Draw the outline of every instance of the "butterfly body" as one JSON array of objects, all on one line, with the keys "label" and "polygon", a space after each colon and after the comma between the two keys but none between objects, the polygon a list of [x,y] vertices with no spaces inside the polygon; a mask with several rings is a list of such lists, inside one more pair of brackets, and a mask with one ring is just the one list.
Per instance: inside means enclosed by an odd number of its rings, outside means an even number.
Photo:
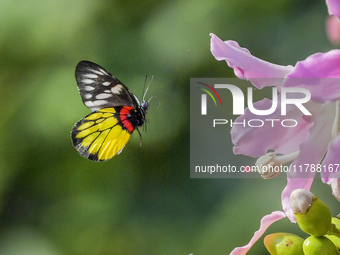
[{"label": "butterfly body", "polygon": [[88,61],[80,61],[76,68],[76,78],[80,94],[84,104],[93,111],[75,124],[71,132],[71,139],[74,146],[82,157],[95,161],[105,161],[120,153],[123,149],[134,131],[145,124],[146,118],[146,112],[148,108],[148,102],[143,100],[142,104],[123,83],[104,69],[98,65]]}]

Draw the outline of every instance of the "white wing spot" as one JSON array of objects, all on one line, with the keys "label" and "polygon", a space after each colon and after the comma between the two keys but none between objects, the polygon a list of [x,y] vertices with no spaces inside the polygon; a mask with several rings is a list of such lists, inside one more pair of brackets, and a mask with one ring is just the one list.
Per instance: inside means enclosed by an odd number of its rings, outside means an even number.
[{"label": "white wing spot", "polygon": [[93,106],[93,102],[91,101],[86,101],[84,104],[88,107],[92,107]]},{"label": "white wing spot", "polygon": [[88,79],[83,79],[82,82],[86,84],[90,84],[96,82],[94,80]]},{"label": "white wing spot", "polygon": [[109,90],[104,90],[105,93],[111,93],[111,91]]},{"label": "white wing spot", "polygon": [[90,71],[96,74],[101,75],[108,75],[106,71],[105,73],[105,70],[101,69],[96,69],[98,70],[92,69]]},{"label": "white wing spot", "polygon": [[96,94],[96,99],[104,99],[109,98],[112,96],[110,94],[102,93],[97,95]]},{"label": "white wing spot", "polygon": [[87,74],[82,75],[85,77],[83,78],[88,78],[93,79],[98,78],[98,75],[89,73]]},{"label": "white wing spot", "polygon": [[98,70],[104,74],[107,74],[107,72],[103,69],[100,69]]},{"label": "white wing spot", "polygon": [[119,94],[119,92],[121,92],[123,88],[123,86],[121,85],[117,85],[111,88],[111,92],[115,94]]},{"label": "white wing spot", "polygon": [[84,87],[85,91],[91,91],[95,89],[94,87],[90,86],[86,86]]},{"label": "white wing spot", "polygon": [[94,101],[86,101],[85,104],[87,107],[94,107],[104,105],[108,103],[106,100],[98,100]]},{"label": "white wing spot", "polygon": [[104,87],[105,86],[108,86],[112,83],[110,82],[106,81],[108,82],[103,82]]},{"label": "white wing spot", "polygon": [[92,94],[88,93],[84,95],[85,100],[86,99],[90,99],[92,96]]}]

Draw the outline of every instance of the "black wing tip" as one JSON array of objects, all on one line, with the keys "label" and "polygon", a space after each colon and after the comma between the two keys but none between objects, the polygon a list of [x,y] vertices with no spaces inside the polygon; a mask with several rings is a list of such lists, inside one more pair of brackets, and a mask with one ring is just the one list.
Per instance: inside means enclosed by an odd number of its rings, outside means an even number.
[{"label": "black wing tip", "polygon": [[93,62],[87,60],[83,60],[77,63],[75,70],[75,74],[76,80],[83,75],[94,71],[92,70],[97,70],[103,74],[104,76],[106,75],[110,76],[115,79],[116,79],[113,75],[104,68],[101,66]]},{"label": "black wing tip", "polygon": [[78,62],[77,66],[80,65],[94,65],[92,64],[96,65],[98,65],[93,62],[88,60],[82,60]]},{"label": "black wing tip", "polygon": [[81,60],[76,66],[76,73],[80,71],[85,71],[89,68],[93,68],[94,69],[100,67],[98,68],[102,68],[102,67],[95,63],[87,60]]}]

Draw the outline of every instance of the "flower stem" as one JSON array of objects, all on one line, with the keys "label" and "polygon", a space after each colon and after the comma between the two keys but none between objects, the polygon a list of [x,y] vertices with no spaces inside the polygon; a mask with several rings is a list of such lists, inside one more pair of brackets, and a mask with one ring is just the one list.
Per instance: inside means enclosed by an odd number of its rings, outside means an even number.
[{"label": "flower stem", "polygon": [[326,233],[329,235],[333,235],[339,238],[340,238],[340,229],[337,228],[335,224],[332,224],[332,225],[331,229]]}]

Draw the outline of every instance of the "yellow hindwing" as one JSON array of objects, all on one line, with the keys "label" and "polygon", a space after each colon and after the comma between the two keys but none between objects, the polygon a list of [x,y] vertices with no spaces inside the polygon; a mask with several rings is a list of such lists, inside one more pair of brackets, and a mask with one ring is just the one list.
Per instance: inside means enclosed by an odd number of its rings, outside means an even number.
[{"label": "yellow hindwing", "polygon": [[116,115],[115,117],[116,110],[113,108],[104,108],[90,114],[76,123],[72,130],[71,135],[73,144],[81,156],[96,161],[105,161],[120,153],[130,138],[131,134],[120,125]]}]

